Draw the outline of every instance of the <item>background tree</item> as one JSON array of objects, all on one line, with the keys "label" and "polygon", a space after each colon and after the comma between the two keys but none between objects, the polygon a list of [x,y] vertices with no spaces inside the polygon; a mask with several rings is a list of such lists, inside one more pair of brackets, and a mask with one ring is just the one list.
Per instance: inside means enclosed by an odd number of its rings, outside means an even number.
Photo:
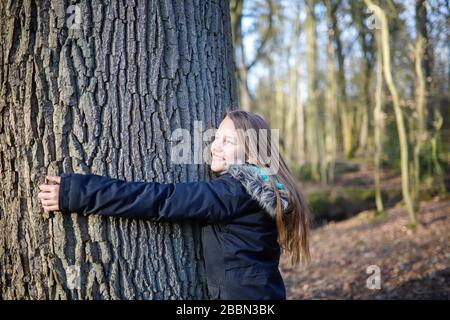
[{"label": "background tree", "polygon": [[[248,87],[248,74],[255,65],[264,58],[267,53],[270,42],[273,37],[275,32],[273,24],[274,16],[277,10],[273,0],[268,0],[249,1],[241,0],[231,0],[231,15],[233,35],[233,42],[236,49],[236,59],[238,86],[239,102],[242,109],[249,110],[254,99]],[[252,58],[250,59],[247,51],[249,49],[244,41],[244,36],[248,37],[251,34],[261,35],[256,37],[257,47]],[[243,18],[249,14],[258,18],[252,26],[243,26]],[[244,3],[251,7],[244,11]]]},{"label": "background tree", "polygon": [[391,65],[389,34],[389,28],[386,15],[382,9],[369,0],[365,0],[368,7],[379,20],[381,33],[380,38],[380,42],[382,53],[383,74],[388,88],[390,92],[392,99],[397,127],[398,137],[400,146],[401,166],[402,190],[403,197],[410,219],[412,225],[416,225],[417,223],[416,213],[412,202],[410,190],[409,163],[409,148],[407,139],[403,113],[400,107],[399,95],[392,76]]},{"label": "background tree", "polygon": [[[55,214],[44,215],[37,197],[44,175],[56,175],[66,172],[93,173],[128,180],[170,182],[200,180],[209,177],[204,165],[173,165],[170,160],[170,134],[176,128],[194,129],[194,120],[203,121],[205,128],[217,126],[225,109],[236,107],[231,30],[228,1],[194,3],[176,0],[111,2],[83,1],[75,5],[59,2],[29,0],[24,2],[0,2],[0,298],[5,299],[93,299],[183,299],[206,298],[206,290],[198,225],[194,223],[153,223],[145,221]],[[71,286],[68,277],[72,269],[80,268],[81,284],[79,288]]]},{"label": "background tree", "polygon": [[354,144],[353,129],[352,112],[348,97],[347,79],[345,75],[346,71],[345,62],[345,56],[340,26],[338,24],[338,13],[339,6],[343,4],[339,1],[332,1],[329,5],[330,16],[334,39],[336,56],[338,62],[337,81],[339,91],[337,99],[338,99],[338,111],[341,119],[340,123],[341,123],[342,138],[345,157],[352,157],[355,148]]},{"label": "background tree", "polygon": [[334,43],[333,16],[335,13],[336,7],[331,0],[326,0],[325,3],[327,12],[326,13],[328,37],[327,48],[327,74],[326,98],[325,125],[325,140],[327,173],[327,181],[333,183],[335,170],[334,167],[337,156],[337,133],[336,124],[338,123],[337,112],[337,93],[336,76]]},{"label": "background tree", "polygon": [[311,172],[313,177],[322,181],[325,178],[321,169],[321,162],[323,158],[322,150],[322,131],[320,128],[319,116],[320,114],[318,102],[318,90],[316,58],[317,52],[316,29],[315,2],[316,1],[310,0],[306,2],[306,17],[305,24],[306,46],[307,83],[307,104],[306,108],[307,112],[307,128],[306,132],[307,150],[311,166]]},{"label": "background tree", "polygon": [[382,109],[384,97],[383,94],[383,68],[382,61],[381,38],[379,30],[376,34],[376,45],[377,49],[376,60],[376,81],[374,105],[373,115],[374,123],[374,142],[375,146],[374,155],[374,164],[375,168],[374,173],[375,195],[375,201],[378,215],[384,213],[384,207],[381,190],[381,172],[382,150],[384,135],[384,114]]},{"label": "background tree", "polygon": [[369,156],[369,133],[371,121],[370,112],[369,112],[372,101],[370,93],[371,82],[373,78],[374,62],[374,51],[373,47],[374,43],[374,36],[370,29],[368,29],[364,22],[366,15],[364,9],[364,3],[360,1],[351,1],[351,17],[355,24],[358,31],[358,40],[362,55],[361,62],[361,69],[357,78],[359,83],[358,89],[357,110],[358,110],[356,119],[359,126],[359,134],[357,130],[356,133],[358,136],[358,150],[360,155],[365,156]]},{"label": "background tree", "polygon": [[[336,192],[340,192],[349,171],[364,171],[368,175],[360,181],[361,190],[370,185],[372,206],[380,212],[393,204],[392,195],[403,188],[385,189],[384,180],[391,176],[404,176],[405,149],[408,153],[407,159],[408,185],[411,201],[417,212],[419,202],[430,197],[446,198],[448,178],[450,123],[448,110],[450,74],[448,52],[449,16],[448,1],[443,0],[404,2],[385,0],[371,1],[385,12],[388,29],[384,31],[388,38],[389,64],[392,82],[378,77],[378,47],[376,37],[380,36],[380,19],[362,1],[344,0],[318,0],[292,3],[286,0],[271,0],[275,9],[271,27],[274,32],[262,58],[247,73],[247,87],[252,98],[251,110],[262,113],[281,134],[281,149],[298,178],[323,191],[321,201],[327,202]],[[241,34],[248,53],[255,52],[259,42],[254,40],[264,37],[266,28],[251,28],[253,32]],[[248,1],[243,3],[242,25],[251,26],[264,20]],[[420,36],[424,39],[419,51],[417,43]],[[400,121],[397,110],[401,110],[403,121]],[[400,136],[397,129],[403,126]],[[397,94],[391,94],[393,87]]]}]

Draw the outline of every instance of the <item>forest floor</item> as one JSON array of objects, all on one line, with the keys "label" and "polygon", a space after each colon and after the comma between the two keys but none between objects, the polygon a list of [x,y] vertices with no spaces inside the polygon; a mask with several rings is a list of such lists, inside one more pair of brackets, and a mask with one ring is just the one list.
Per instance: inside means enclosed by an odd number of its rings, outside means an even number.
[{"label": "forest floor", "polygon": [[[429,201],[421,203],[421,210],[418,216],[421,225],[414,229],[407,227],[409,222],[406,210],[402,208],[389,209],[387,217],[377,222],[372,221],[369,213],[364,212],[348,220],[335,223],[331,222],[320,228],[313,230],[310,241],[312,259],[309,265],[292,268],[284,256],[281,262],[281,268],[286,287],[288,299],[450,299],[450,201]],[[374,272],[367,273],[367,268],[372,265],[378,266],[380,271],[380,289],[368,289],[367,280]]]},{"label": "forest floor", "polygon": [[[408,227],[409,221],[406,209],[402,207],[390,207],[382,219],[374,219],[372,211],[365,211],[349,219],[338,222],[332,222],[311,231],[310,245],[312,259],[309,264],[291,267],[286,256],[282,256],[280,266],[286,287],[288,299],[450,299],[450,200],[433,199],[421,202],[418,218],[421,223],[414,229]],[[368,266],[373,266],[380,271],[380,289],[370,289],[374,274]]]}]

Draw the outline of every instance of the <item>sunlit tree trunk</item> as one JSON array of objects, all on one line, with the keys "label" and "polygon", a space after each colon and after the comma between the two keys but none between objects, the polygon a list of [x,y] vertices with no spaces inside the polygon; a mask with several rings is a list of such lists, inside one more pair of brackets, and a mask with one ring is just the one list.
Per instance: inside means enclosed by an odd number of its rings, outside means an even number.
[{"label": "sunlit tree trunk", "polygon": [[286,96],[283,91],[283,87],[284,85],[283,81],[283,77],[275,71],[275,97],[276,119],[276,123],[277,123],[276,127],[280,132],[280,141],[282,152],[286,152],[286,120],[285,122],[286,114]]},{"label": "sunlit tree trunk", "polygon": [[332,1],[332,3],[334,14],[331,15],[333,32],[334,40],[336,48],[336,54],[338,62],[337,81],[339,97],[338,102],[338,112],[340,117],[341,127],[341,133],[343,141],[344,157],[352,157],[354,150],[353,128],[352,115],[352,111],[348,103],[347,94],[347,87],[345,75],[344,55],[342,45],[340,29],[338,25],[338,19],[336,15],[337,9],[339,5],[339,1]]},{"label": "sunlit tree trunk", "polygon": [[270,124],[274,127],[278,126],[277,125],[277,107],[276,103],[277,103],[276,99],[277,97],[275,93],[275,87],[276,89],[275,82],[276,84],[275,75],[275,67],[273,62],[271,58],[267,63],[268,69],[269,69],[268,76],[268,85],[269,97],[267,101],[264,101],[266,106],[266,111],[269,115]]},{"label": "sunlit tree trunk", "polygon": [[[305,135],[305,113],[304,106],[302,98],[303,88],[303,83],[301,71],[301,57],[300,42],[297,46],[297,53],[295,58],[296,80],[296,98],[295,102],[296,106],[297,134],[296,140],[298,145],[297,150],[297,160],[299,169],[305,164],[306,160],[305,144],[306,140]],[[300,38],[300,34],[298,34],[298,42]]]},{"label": "sunlit tree trunk", "polygon": [[[299,80],[299,76],[297,64],[299,64],[300,36],[300,15],[295,13],[293,24],[293,31],[292,36],[293,40],[289,46],[287,51],[288,53],[286,61],[287,62],[288,74],[289,89],[288,102],[289,100],[286,128],[287,126],[287,142],[290,167],[297,169],[299,167],[296,161],[298,154],[298,149],[300,146],[300,140],[304,138],[298,135],[298,130],[296,124],[298,108],[297,104],[298,100],[297,96],[300,94],[296,87]],[[300,13],[299,5],[296,6],[297,12]],[[290,57],[294,55],[293,66]]]},{"label": "sunlit tree trunk", "polygon": [[[415,170],[414,174],[415,178],[415,204],[418,208],[419,200],[419,188],[421,184],[420,177],[421,176],[419,158],[427,139],[431,146],[431,152],[427,155],[433,168],[434,179],[433,184],[438,185],[437,189],[442,193],[446,193],[446,190],[443,177],[443,170],[441,165],[438,144],[442,119],[440,112],[440,94],[431,90],[439,85],[435,79],[433,82],[432,69],[432,45],[428,34],[427,19],[427,1],[423,0],[417,0],[415,5],[416,21],[415,69],[416,71],[416,102],[418,118],[417,124],[418,128],[417,137],[417,142],[415,146],[414,155]],[[434,102],[430,101],[433,96]]]},{"label": "sunlit tree trunk", "polygon": [[337,155],[336,121],[338,121],[337,116],[337,94],[334,58],[335,60],[335,53],[333,45],[333,40],[332,15],[335,14],[333,8],[335,8],[332,4],[330,0],[326,0],[327,14],[328,31],[327,54],[327,82],[326,101],[325,124],[325,143],[327,167],[327,172],[328,180],[331,184],[334,180],[334,165]]},{"label": "sunlit tree trunk", "polygon": [[443,118],[439,111],[439,106],[436,102],[437,105],[433,108],[434,113],[433,120],[433,130],[431,136],[431,158],[437,185],[437,188],[442,195],[445,195],[447,192],[444,180],[444,170],[441,161],[440,156],[441,152],[440,133],[443,123]]},{"label": "sunlit tree trunk", "polygon": [[368,7],[376,16],[379,19],[381,31],[381,42],[383,66],[383,72],[386,83],[391,95],[395,114],[400,147],[401,165],[402,191],[404,201],[409,215],[410,221],[414,227],[417,223],[416,214],[414,208],[409,188],[410,186],[409,167],[408,169],[409,159],[408,144],[402,111],[400,106],[398,93],[392,77],[390,57],[389,30],[386,16],[383,10],[378,6],[373,4],[371,0],[364,0]]},{"label": "sunlit tree trunk", "polygon": [[231,0],[231,17],[233,29],[233,38],[236,51],[237,74],[238,78],[239,100],[239,104],[243,110],[250,110],[255,97],[250,93],[248,81],[250,71],[266,54],[267,47],[270,40],[274,35],[273,30],[273,17],[275,9],[275,6],[272,0],[265,0],[264,5],[268,11],[268,15],[258,18],[264,18],[267,26],[265,30],[261,32],[260,37],[259,46],[255,49],[255,53],[252,60],[248,61],[243,31],[244,6],[247,2],[243,0]]},{"label": "sunlit tree trunk", "polygon": [[414,207],[417,212],[421,208],[419,207],[420,203],[419,199],[420,197],[420,157],[422,146],[425,141],[427,135],[425,127],[425,116],[424,112],[425,102],[425,81],[422,66],[424,47],[424,40],[419,33],[416,40],[414,54],[415,64],[416,84],[415,103],[417,114],[417,125],[415,135],[414,157],[413,158],[414,178],[413,191]]},{"label": "sunlit tree trunk", "polygon": [[[296,153],[296,132],[295,128],[296,112],[295,84],[296,79],[295,74],[295,68],[292,67],[291,64],[288,64],[288,86],[289,90],[287,98],[288,102],[287,106],[286,129],[286,139],[287,153],[289,161],[289,165],[292,166],[294,165],[294,156]],[[286,60],[289,61],[289,59]]]},{"label": "sunlit tree trunk", "polygon": [[244,110],[250,110],[251,100],[248,85],[248,69],[246,68],[246,64],[244,42],[244,38],[242,32],[242,22],[243,16],[244,0],[231,0],[231,19],[233,30],[233,41],[236,53],[237,70],[238,82],[238,89],[239,101],[240,107]]},{"label": "sunlit tree trunk", "polygon": [[371,85],[373,74],[373,37],[363,20],[365,7],[363,2],[357,1],[351,1],[351,8],[352,16],[358,31],[358,38],[361,48],[362,55],[361,60],[361,70],[359,71],[360,77],[358,103],[357,127],[355,133],[359,132],[358,143],[358,154],[369,160],[369,134],[371,122],[370,111],[370,106],[372,103],[369,89]]},{"label": "sunlit tree trunk", "polygon": [[421,37],[423,40],[422,47],[422,54],[423,54],[421,63],[423,76],[425,81],[424,113],[425,118],[428,119],[428,127],[426,122],[425,125],[425,129],[432,127],[432,121],[434,114],[433,109],[433,105],[430,101],[431,95],[431,87],[433,82],[432,71],[433,58],[432,49],[432,45],[430,41],[427,23],[428,17],[428,12],[427,7],[428,5],[426,0],[415,0],[416,26],[416,35]]},{"label": "sunlit tree trunk", "polygon": [[0,1],[0,299],[195,299],[207,297],[200,238],[200,227],[193,223],[153,223],[145,221],[80,215],[44,214],[37,197],[44,176],[71,172],[92,173],[129,180],[169,182],[203,180],[210,177],[204,165],[174,165],[170,160],[170,137],[173,130],[183,127],[193,132],[195,120],[202,121],[205,128],[217,126],[225,109],[236,107],[232,44],[228,1],[188,3],[176,0],[154,1],[113,1],[107,4],[96,1],[80,1],[68,8],[68,2],[30,1]]},{"label": "sunlit tree trunk", "polygon": [[374,117],[374,142],[375,146],[374,161],[374,168],[375,196],[377,212],[379,214],[384,213],[384,208],[381,191],[380,167],[383,150],[384,126],[384,115],[382,110],[383,102],[383,67],[382,62],[381,39],[380,31],[376,30],[377,58],[376,84],[375,91],[375,105],[373,113]]},{"label": "sunlit tree trunk", "polygon": [[306,3],[306,19],[305,23],[306,43],[307,84],[307,117],[306,121],[307,125],[307,132],[306,136],[307,144],[307,153],[309,162],[311,166],[311,171],[313,178],[317,181],[321,179],[320,172],[320,159],[318,142],[319,138],[318,129],[319,124],[317,98],[316,51],[316,25],[314,9],[315,0],[308,0]]},{"label": "sunlit tree trunk", "polygon": [[300,167],[304,165],[306,161],[305,142],[305,116],[304,105],[302,99],[302,89],[303,91],[302,78],[300,72],[300,63],[297,64],[298,74],[297,83],[296,108],[297,114],[296,112],[297,122],[297,143],[298,141],[297,156],[298,166]]}]

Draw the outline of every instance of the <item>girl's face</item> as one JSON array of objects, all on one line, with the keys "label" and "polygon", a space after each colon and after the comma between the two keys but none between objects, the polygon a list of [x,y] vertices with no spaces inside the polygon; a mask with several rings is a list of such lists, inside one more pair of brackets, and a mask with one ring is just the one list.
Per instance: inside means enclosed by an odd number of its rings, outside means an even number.
[{"label": "girl's face", "polygon": [[221,123],[215,135],[215,139],[211,145],[212,161],[211,168],[213,172],[220,172],[226,169],[230,164],[243,162],[243,157],[242,146],[239,144],[237,132],[234,125],[233,121],[227,116]]}]

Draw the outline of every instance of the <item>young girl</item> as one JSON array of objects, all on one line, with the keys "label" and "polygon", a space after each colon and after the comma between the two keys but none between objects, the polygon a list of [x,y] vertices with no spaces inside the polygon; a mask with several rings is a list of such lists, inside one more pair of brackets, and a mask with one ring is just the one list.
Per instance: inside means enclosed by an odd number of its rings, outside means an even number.
[{"label": "young girl", "polygon": [[[90,174],[86,175],[70,173],[47,178],[57,185],[41,185],[39,196],[45,211],[56,211],[144,219],[174,221],[184,219],[191,219],[200,222],[202,229],[202,244],[209,295],[214,299],[285,299],[286,295],[283,280],[278,268],[280,252],[286,251],[295,265],[301,260],[309,261],[308,232],[308,210],[302,195],[297,188],[295,181],[281,156],[277,156],[278,168],[276,175],[267,168],[267,152],[260,152],[262,148],[267,146],[279,153],[275,145],[271,144],[270,128],[264,119],[253,113],[241,111],[231,111],[226,114],[217,131],[211,147],[212,161],[210,169],[219,176],[211,182],[194,182],[165,184],[152,182],[131,182]],[[267,130],[268,143],[244,134],[250,130]]]}]

